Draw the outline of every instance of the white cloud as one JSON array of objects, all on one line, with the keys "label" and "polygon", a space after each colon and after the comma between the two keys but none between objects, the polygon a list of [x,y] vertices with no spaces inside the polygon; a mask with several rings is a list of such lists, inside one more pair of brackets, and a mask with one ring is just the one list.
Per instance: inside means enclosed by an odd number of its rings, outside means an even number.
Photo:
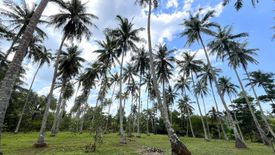
[{"label": "white cloud", "polygon": [[178,6],[178,0],[168,0],[167,5],[166,3],[166,8],[177,8]]}]

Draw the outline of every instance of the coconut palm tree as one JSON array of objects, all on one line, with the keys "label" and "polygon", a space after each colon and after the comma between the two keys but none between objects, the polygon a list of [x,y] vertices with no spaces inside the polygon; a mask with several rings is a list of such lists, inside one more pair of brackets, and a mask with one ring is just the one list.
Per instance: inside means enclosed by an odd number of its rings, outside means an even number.
[{"label": "coconut palm tree", "polygon": [[[158,81],[161,83],[162,83],[162,90],[163,96],[162,94],[164,104],[162,105],[167,105],[167,112],[169,115],[168,108],[169,110],[168,105],[166,91],[166,84],[169,84],[169,80],[173,74],[172,71],[174,68],[173,64],[174,60],[174,57],[171,55],[176,51],[174,50],[168,50],[166,44],[161,44],[157,45],[157,53],[155,57],[155,61],[156,71],[158,77]],[[172,125],[171,121],[170,119],[170,122]]]},{"label": "coconut palm tree", "polygon": [[[204,34],[208,35],[212,35],[215,33],[209,28],[219,26],[215,23],[209,21],[210,18],[214,16],[215,11],[208,11],[205,15],[201,17],[200,12],[196,13],[194,16],[190,14],[190,17],[183,22],[182,25],[185,26],[185,30],[180,34],[182,37],[185,36],[187,37],[186,45],[191,45],[196,42],[197,42],[202,45],[203,49],[207,62],[208,67],[211,69],[212,75],[215,75],[213,70],[212,67],[206,48],[201,35]],[[237,131],[236,124],[234,123],[232,115],[231,116],[230,111],[227,106],[223,96],[222,97],[221,91],[218,84],[218,81],[215,76],[213,76],[213,80],[217,89],[218,93],[219,96],[226,111],[227,116],[228,114],[229,121],[233,129],[234,134],[235,138],[235,146],[238,148],[246,148],[245,144],[240,137],[239,133]]]},{"label": "coconut palm tree", "polygon": [[[240,10],[243,6],[244,1],[242,0],[236,0],[234,4],[234,7],[237,9],[235,10]],[[256,4],[259,3],[259,0],[251,0],[251,2],[253,6],[254,8]],[[223,4],[224,6],[228,4],[229,4],[230,0],[223,0]]]},{"label": "coconut palm tree", "polygon": [[41,50],[42,51],[37,52],[37,50],[34,56],[34,61],[35,63],[39,63],[39,64],[36,70],[31,83],[29,88],[28,92],[23,108],[18,121],[16,128],[14,132],[17,133],[19,130],[20,126],[23,116],[23,115],[25,111],[25,109],[29,100],[30,95],[32,87],[38,72],[43,65],[46,64],[50,65],[50,61],[52,60],[52,55],[49,50],[50,49],[48,49],[44,46],[40,46]]},{"label": "coconut palm tree", "polygon": [[[248,75],[247,69],[246,68],[249,62],[256,63],[258,62],[250,55],[254,55],[254,49],[252,50],[245,50],[240,46],[244,46],[246,45],[241,45],[234,40],[238,39],[243,38],[249,35],[246,33],[232,34],[232,27],[227,26],[222,29],[219,25],[217,31],[217,32],[213,34],[215,36],[214,40],[209,43],[209,45],[212,54],[216,54],[218,59],[219,58],[223,61],[227,59],[229,64],[233,69],[243,92],[245,92],[242,81],[241,80],[238,72],[237,69],[239,66],[243,67],[247,74]],[[251,108],[249,108],[254,121],[258,131],[261,136],[262,140],[265,144],[269,143],[267,138],[256,117],[252,107],[249,105],[247,106]],[[246,93],[244,94],[247,104],[251,104],[248,98]],[[269,132],[273,133],[273,132],[269,126],[267,122],[266,126],[267,125]],[[261,111],[262,116],[265,117],[263,113],[263,111]]]},{"label": "coconut palm tree", "polygon": [[[152,73],[153,88],[154,88],[158,104],[160,105],[163,103],[162,102],[158,86],[157,79],[154,66],[153,52],[151,38],[151,23],[152,5],[155,9],[158,5],[158,0],[136,0],[136,1],[140,6],[144,6],[148,5],[147,22],[147,34],[148,40],[147,38],[148,44],[149,55],[150,61],[149,60],[150,70],[151,75]],[[178,137],[175,133],[169,121],[167,110],[165,109],[166,105],[160,107],[162,118],[164,119],[166,130],[167,128],[168,135],[171,145],[171,152],[175,154],[183,154],[190,155],[191,153],[184,144],[180,141]]]},{"label": "coconut palm tree", "polygon": [[134,61],[134,65],[136,72],[139,72],[139,94],[138,92],[139,98],[138,108],[137,123],[137,132],[139,138],[140,136],[140,112],[141,96],[141,92],[142,82],[141,84],[142,78],[149,69],[149,58],[148,53],[145,52],[145,48],[143,47],[139,49],[138,49],[136,53],[137,54],[133,56],[132,59]]},{"label": "coconut palm tree", "polygon": [[[215,75],[212,75],[211,70],[208,65],[204,65],[202,69],[200,74],[197,76],[200,77],[202,81],[207,83],[208,81],[211,89],[211,93],[214,100],[215,106],[216,109],[215,109],[219,114],[219,111],[218,104],[216,99],[214,90],[213,85],[213,76],[216,76],[217,77],[219,72],[222,70],[214,67],[213,66],[213,71]],[[223,133],[225,139],[228,140],[228,138],[226,134],[221,120],[218,120],[219,123]],[[218,131],[220,134],[220,129],[218,126]]]},{"label": "coconut palm tree", "polygon": [[191,77],[193,89],[193,92],[196,99],[196,102],[198,106],[199,111],[202,124],[204,132],[204,137],[207,142],[208,140],[208,135],[207,133],[205,124],[201,110],[197,93],[194,93],[195,84],[194,75],[201,71],[202,65],[203,65],[203,61],[201,60],[197,60],[195,59],[196,53],[192,54],[185,52],[182,55],[181,60],[177,60],[177,64],[180,70],[179,71],[180,73],[185,75],[187,77]]},{"label": "coconut palm tree", "polygon": [[[246,86],[250,86],[253,87],[257,86],[258,87],[262,87],[267,95],[268,95],[268,90],[274,83],[274,77],[273,79],[274,74],[272,73],[264,73],[260,70],[256,70],[258,71],[254,71],[249,73],[250,81]],[[270,100],[271,101],[273,105],[274,103],[272,98],[270,98]],[[248,78],[247,80],[249,80]]]},{"label": "coconut palm tree", "polygon": [[[30,21],[25,30],[23,34],[19,43],[19,45],[12,61],[9,65],[8,69],[3,80],[2,80],[0,92],[0,103],[1,101],[0,110],[0,134],[2,133],[2,129],[5,116],[7,108],[8,108],[9,102],[13,88],[14,85],[21,67],[22,62],[29,44],[31,40],[36,27],[42,14],[42,13],[47,5],[48,1],[49,0],[41,0],[37,8],[30,19]],[[50,106],[51,105],[48,105],[48,110]]]},{"label": "coconut palm tree", "polygon": [[[131,112],[129,116],[128,117],[128,127],[129,125],[128,132],[129,130],[128,136],[131,137],[132,137],[132,132],[134,132],[135,124],[133,124],[133,130],[131,130],[131,121],[135,122],[133,121],[135,120],[134,117],[136,113],[135,110],[136,110],[137,106],[134,103],[136,99],[136,98],[138,95],[138,88],[139,90],[138,86],[135,81],[130,81],[132,82],[127,83],[126,92],[127,94],[131,95]],[[135,109],[134,111],[133,109]],[[132,114],[132,118],[131,116]]]},{"label": "coconut palm tree", "polygon": [[210,132],[208,123],[207,119],[206,106],[204,97],[208,95],[209,93],[207,85],[207,83],[202,80],[198,80],[196,84],[193,91],[194,91],[194,93],[198,96],[200,96],[203,102],[204,112],[205,119],[205,123],[207,130],[208,134],[207,132],[208,137],[210,137]]},{"label": "coconut palm tree", "polygon": [[190,98],[188,97],[190,96],[185,95],[183,96],[182,97],[182,98],[178,100],[178,107],[181,111],[183,113],[187,114],[187,116],[189,123],[191,131],[193,138],[195,138],[195,135],[193,129],[191,118],[191,114],[194,109],[191,105],[191,103],[192,103]]},{"label": "coconut palm tree", "polygon": [[90,38],[91,34],[91,33],[88,26],[95,26],[91,21],[98,18],[94,15],[89,13],[87,13],[87,7],[86,3],[83,3],[79,0],[70,0],[69,2],[65,2],[60,0],[55,1],[53,2],[55,2],[60,6],[60,10],[61,12],[55,15],[50,16],[50,23],[52,26],[53,24],[55,28],[61,28],[63,33],[63,37],[61,41],[61,43],[58,50],[56,54],[56,59],[54,68],[54,72],[51,86],[47,101],[47,105],[44,114],[40,131],[39,137],[36,143],[38,145],[42,144],[43,146],[44,144],[44,137],[47,119],[48,113],[48,108],[51,102],[52,98],[51,98],[56,80],[57,76],[58,67],[58,63],[60,58],[60,54],[62,50],[63,45],[66,39],[70,39],[71,40],[75,38],[79,40],[81,40],[84,35],[88,40]]},{"label": "coconut palm tree", "polygon": [[[81,57],[80,56],[81,52],[82,52],[77,45],[72,44],[72,45],[67,47],[67,52],[62,52],[60,58],[59,67],[58,69],[59,71],[57,75],[60,76],[62,83],[61,90],[63,90],[59,93],[63,94],[67,88],[68,90],[70,89],[65,87],[67,87],[67,83],[69,83],[71,79],[78,75],[82,66],[82,63],[86,61]],[[52,136],[55,136],[57,132],[57,127],[58,115],[60,115],[60,109],[63,103],[61,102],[58,103],[56,111],[55,116],[55,117],[52,128],[51,133]],[[71,96],[69,95],[61,95],[61,96],[69,98]],[[61,97],[60,101],[61,100],[66,100]]]},{"label": "coconut palm tree", "polygon": [[[12,50],[14,46],[18,41],[26,29],[27,25],[29,24],[30,20],[36,9],[36,6],[38,5],[33,4],[32,7],[30,7],[28,6],[25,0],[21,0],[19,4],[14,2],[10,0],[6,0],[2,2],[4,2],[5,8],[0,9],[0,15],[1,15],[8,18],[8,19],[4,21],[9,24],[8,26],[12,32],[16,33],[16,34],[12,40],[12,42],[10,46],[5,55],[5,60],[13,50]],[[36,26],[35,28],[35,32],[39,37],[43,38],[47,37],[46,33],[43,30]],[[48,23],[44,20],[39,19],[38,22],[38,24],[43,24]]]},{"label": "coconut palm tree", "polygon": [[[172,119],[173,113],[173,109],[174,101],[178,94],[175,89],[174,89],[169,85],[167,89],[165,91],[165,96],[167,105],[168,113],[169,114],[170,112],[170,121],[173,126],[173,121],[172,123],[173,117]],[[171,107],[171,111],[170,109]]]},{"label": "coconut palm tree", "polygon": [[[238,76],[237,67],[241,66],[244,70],[246,75],[249,80],[250,84],[251,82],[249,74],[247,70],[248,63],[252,63],[257,64],[258,62],[253,57],[253,55],[256,55],[255,51],[259,50],[257,49],[248,49],[246,48],[247,44],[246,43],[244,44],[236,44],[234,51],[229,51],[228,54],[229,65],[233,68],[234,68],[235,74],[236,74],[242,90],[244,92],[244,96],[246,100],[246,101],[249,105],[251,113],[253,112],[252,116],[253,118],[255,114],[250,104],[251,104],[248,97],[246,93],[242,82],[239,75]],[[275,134],[269,124],[263,110],[261,105],[257,94],[254,88],[254,86],[250,87],[252,88],[254,95],[256,99],[257,104],[259,107],[261,114],[263,120],[268,130],[274,138],[275,136]],[[264,144],[269,145],[271,144],[258,121],[255,115],[254,121],[259,132],[261,136],[262,140]]]},{"label": "coconut palm tree", "polygon": [[119,81],[119,76],[116,72],[115,74],[111,74],[111,78],[110,79],[111,85],[113,85],[113,89],[111,97],[112,102],[110,103],[108,108],[107,117],[105,131],[105,133],[108,129],[108,124],[110,112],[112,103],[115,101],[114,95],[115,93],[116,87]]},{"label": "coconut palm tree", "polygon": [[[142,28],[135,29],[134,26],[134,24],[126,18],[120,17],[122,16],[117,15],[116,19],[117,19],[119,23],[119,27],[113,30],[107,29],[107,31],[114,39],[117,42],[119,50],[118,53],[118,57],[121,56],[120,65],[120,79],[119,94],[122,94],[122,82],[123,70],[124,58],[126,55],[130,50],[135,51],[137,50],[137,48],[135,44],[140,42],[143,40],[137,35],[144,29]],[[120,97],[120,108],[119,106],[120,112],[120,143],[125,144],[126,142],[125,136],[123,128],[123,120],[122,101],[122,97]]]},{"label": "coconut palm tree", "polygon": [[[223,97],[226,93],[228,96],[231,104],[233,103],[232,100],[232,95],[236,95],[238,93],[237,88],[238,90],[239,86],[234,84],[230,81],[230,78],[224,77],[220,77],[219,80],[219,84],[222,91]],[[239,125],[239,123],[236,123],[238,130],[242,139],[244,140],[243,134]],[[234,117],[235,121],[240,122],[237,119],[236,113],[233,112]]]}]

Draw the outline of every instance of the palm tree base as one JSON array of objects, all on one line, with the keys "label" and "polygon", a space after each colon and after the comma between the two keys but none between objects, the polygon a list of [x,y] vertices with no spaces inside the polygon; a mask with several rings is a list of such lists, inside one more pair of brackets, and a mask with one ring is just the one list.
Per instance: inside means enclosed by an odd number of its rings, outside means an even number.
[{"label": "palm tree base", "polygon": [[37,142],[33,145],[36,149],[37,148],[47,147],[48,146],[47,143],[43,142]]},{"label": "palm tree base", "polygon": [[191,155],[191,152],[187,149],[185,145],[183,145],[180,141],[176,141],[178,142],[171,143],[172,153],[172,155]]},{"label": "palm tree base", "polygon": [[238,148],[247,148],[246,144],[240,139],[238,138],[236,138],[235,143],[235,147]]},{"label": "palm tree base", "polygon": [[208,139],[204,139],[204,141],[209,142],[211,141]]}]

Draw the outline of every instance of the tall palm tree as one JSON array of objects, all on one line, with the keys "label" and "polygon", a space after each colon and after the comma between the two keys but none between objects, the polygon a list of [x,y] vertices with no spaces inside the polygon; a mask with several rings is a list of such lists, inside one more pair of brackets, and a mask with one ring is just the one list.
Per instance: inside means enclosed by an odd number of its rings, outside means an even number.
[{"label": "tall palm tree", "polygon": [[[6,5],[5,9],[0,9],[0,15],[1,15],[8,18],[8,19],[4,21],[10,24],[7,26],[10,27],[10,30],[15,33],[16,33],[9,48],[6,53],[5,58],[6,59],[13,50],[12,50],[14,46],[18,41],[26,29],[26,28],[29,23],[31,18],[35,11],[36,7],[36,5],[32,5],[32,7],[29,7],[26,2],[25,0],[21,0],[19,4],[14,2],[10,0],[5,0],[4,3],[5,7]],[[46,34],[43,30],[36,26],[35,29],[35,33],[41,37],[41,38],[45,38],[47,36]],[[43,24],[48,23],[44,20],[39,19],[38,24]]]},{"label": "tall palm tree", "polygon": [[37,8],[30,19],[30,21],[25,30],[22,36],[17,49],[14,57],[12,61],[9,65],[8,69],[3,80],[2,80],[0,92],[0,103],[1,101],[0,110],[0,134],[2,133],[2,129],[5,116],[7,108],[8,108],[9,102],[13,88],[14,85],[21,67],[22,62],[29,44],[32,38],[32,36],[35,30],[35,28],[39,22],[39,20],[46,6],[47,6],[48,0],[41,0]]},{"label": "tall palm tree", "polygon": [[[174,60],[174,56],[171,55],[176,51],[174,50],[169,50],[166,45],[167,44],[159,44],[157,47],[157,53],[155,57],[155,61],[156,71],[158,78],[158,80],[161,84],[162,82],[162,96],[164,104],[162,104],[167,106],[167,113],[169,114],[167,98],[166,91],[166,84],[169,84],[169,79],[170,79],[172,75],[172,71],[174,68],[173,64]],[[172,125],[171,121],[170,119],[170,122]]]},{"label": "tall palm tree", "polygon": [[[197,41],[198,43],[202,45],[207,62],[207,64],[211,70],[212,74],[213,75],[215,75],[213,70],[212,67],[209,57],[201,35],[203,34],[212,35],[215,33],[209,29],[212,27],[216,27],[219,26],[215,23],[209,21],[210,18],[214,16],[215,11],[208,11],[202,18],[199,12],[193,16],[190,13],[190,17],[183,22],[182,25],[185,26],[185,30],[179,35],[188,37],[187,38],[186,45],[191,45],[195,42]],[[233,120],[233,118],[227,106],[223,96],[222,97],[221,91],[218,84],[218,79],[217,81],[216,76],[213,76],[213,79],[214,82],[218,92],[218,94],[226,111],[227,116],[228,114],[229,121],[233,129],[234,134],[235,138],[235,146],[238,148],[246,148],[246,146],[244,142],[241,138],[237,130],[236,125]]]},{"label": "tall palm tree", "polygon": [[[226,26],[226,27],[222,29],[219,25],[218,27],[218,31],[212,35],[214,35],[215,36],[214,40],[209,43],[209,46],[211,50],[211,53],[216,54],[218,59],[219,57],[222,61],[223,60],[227,59],[229,64],[233,69],[243,92],[245,92],[242,81],[241,80],[239,74],[237,70],[237,67],[242,66],[248,75],[246,68],[249,61],[250,62],[254,63],[258,62],[250,55],[254,54],[254,50],[245,50],[244,51],[242,47],[239,46],[245,46],[243,45],[239,45],[241,44],[234,41],[238,39],[248,36],[248,34],[246,33],[232,34],[232,27],[230,27]],[[250,102],[248,98],[246,92],[244,95],[249,108],[254,121],[258,131],[261,136],[262,140],[265,144],[269,143],[267,138],[256,117]],[[264,115],[262,111],[261,112],[261,113],[264,118]],[[271,130],[268,128],[271,133],[274,132]]]},{"label": "tall palm tree", "polygon": [[198,96],[200,96],[203,102],[204,112],[205,120],[205,124],[207,129],[207,133],[208,137],[210,136],[210,132],[208,123],[207,118],[206,106],[204,97],[208,95],[209,94],[208,90],[207,83],[202,80],[201,80],[197,81],[197,82],[194,88],[194,93]]},{"label": "tall palm tree", "polygon": [[[160,105],[163,103],[162,102],[158,86],[157,79],[155,71],[154,64],[153,60],[154,60],[152,47],[151,36],[151,23],[152,5],[155,9],[158,5],[158,0],[136,0],[136,1],[139,5],[144,6],[148,5],[147,22],[147,34],[148,40],[147,38],[148,44],[149,55],[150,61],[149,60],[150,68],[150,73],[152,74],[153,88],[154,88],[158,104]],[[169,121],[167,110],[165,109],[166,105],[162,105],[164,106],[160,106],[161,115],[164,120],[166,129],[167,129],[169,140],[170,138],[171,148],[171,152],[175,154],[183,154],[190,155],[191,153],[187,148],[180,140],[173,129]]]},{"label": "tall palm tree", "polygon": [[50,62],[52,58],[52,54],[50,53],[49,49],[48,49],[44,46],[40,46],[40,48],[41,50],[37,52],[37,50],[34,57],[34,62],[39,63],[39,64],[36,70],[31,83],[30,85],[26,99],[21,113],[15,130],[14,132],[17,133],[19,130],[20,126],[23,116],[24,113],[28,102],[29,100],[30,95],[32,87],[38,72],[43,65],[46,64],[50,65]]},{"label": "tall palm tree", "polygon": [[194,109],[191,105],[191,101],[189,97],[187,95],[183,95],[185,96],[182,96],[182,98],[178,100],[178,107],[182,112],[187,114],[187,116],[189,123],[191,131],[193,137],[195,138],[195,135],[193,129],[191,118],[191,114]]},{"label": "tall palm tree", "polygon": [[[123,70],[124,58],[126,55],[130,50],[135,51],[137,50],[137,48],[135,44],[142,41],[142,39],[137,35],[143,30],[145,30],[143,28],[139,28],[135,29],[134,26],[134,24],[126,18],[120,17],[122,16],[117,15],[116,19],[117,19],[119,23],[119,27],[113,30],[107,29],[107,31],[116,41],[119,47],[118,57],[121,56],[120,65],[120,80],[119,93],[121,96],[122,92],[122,80]],[[125,144],[126,142],[125,136],[123,128],[123,120],[122,101],[122,95],[120,98],[120,105],[119,109],[120,113],[120,143]]]},{"label": "tall palm tree", "polygon": [[[204,65],[202,69],[200,75],[199,73],[198,77],[202,78],[200,79],[207,83],[208,81],[211,89],[211,93],[214,100],[215,106],[217,113],[219,113],[219,111],[218,104],[216,99],[214,90],[213,85],[213,76],[216,76],[217,77],[219,72],[222,70],[214,67],[213,66],[213,71],[215,75],[212,75],[211,70],[208,65]],[[228,140],[228,138],[226,134],[221,120],[218,120],[219,124],[221,128],[225,139]],[[220,134],[220,129],[218,126],[218,131]]]},{"label": "tall palm tree", "polygon": [[58,63],[60,58],[60,54],[62,50],[63,45],[66,39],[71,39],[71,40],[75,38],[79,40],[84,36],[88,39],[90,38],[91,34],[90,30],[89,30],[88,26],[95,26],[91,21],[92,19],[96,19],[98,18],[94,15],[89,13],[87,13],[87,7],[86,3],[83,3],[79,0],[70,0],[69,2],[65,2],[61,0],[56,0],[58,1],[53,1],[55,2],[60,6],[60,10],[61,12],[55,15],[51,16],[50,17],[50,24],[55,25],[55,28],[62,28],[63,33],[63,37],[60,45],[58,50],[56,54],[56,58],[55,62],[54,71],[53,77],[49,94],[48,96],[46,108],[44,113],[41,127],[38,140],[37,139],[36,145],[45,145],[44,137],[48,114],[49,105],[50,105],[52,99],[52,95],[57,76],[58,67]]},{"label": "tall palm tree", "polygon": [[111,85],[113,85],[113,90],[111,95],[111,99],[112,101],[109,105],[107,115],[107,117],[105,131],[109,130],[108,129],[108,124],[110,112],[112,103],[114,103],[115,99],[114,96],[117,84],[118,84],[119,80],[119,76],[116,72],[115,74],[112,74],[111,77],[110,82],[111,80]]},{"label": "tall palm tree", "polygon": [[[182,56],[181,60],[177,60],[177,65],[178,65],[180,70],[178,71],[183,74],[185,75],[183,76],[190,77],[191,77],[193,89],[193,93],[194,91],[195,85],[194,74],[196,74],[201,71],[202,65],[203,65],[203,61],[201,60],[197,60],[195,59],[196,53],[192,54],[185,52],[182,55]],[[194,93],[195,99],[196,97],[196,102],[198,106],[199,111],[202,124],[204,133],[204,137],[207,142],[208,140],[208,135],[206,129],[205,123],[203,117],[199,102],[198,96],[197,93]]]},{"label": "tall palm tree", "polygon": [[[176,89],[174,89],[169,85],[167,89],[165,91],[165,96],[167,105],[168,113],[169,114],[170,112],[170,121],[173,126],[173,121],[172,123],[173,117],[172,118],[173,114],[173,109],[174,101],[178,94],[176,91]],[[171,111],[170,109],[171,107]]]},{"label": "tall palm tree", "polygon": [[[240,78],[237,71],[237,67],[241,66],[245,72],[246,76],[250,83],[252,82],[250,79],[249,73],[248,73],[247,69],[248,63],[252,63],[257,64],[258,62],[253,57],[253,55],[256,55],[255,51],[257,51],[257,49],[248,49],[246,48],[247,44],[246,43],[244,44],[237,44],[234,51],[229,51],[228,53],[229,65],[233,68],[234,68],[236,74],[242,90],[244,92],[244,96],[246,100],[246,101],[249,105],[247,106],[251,107],[250,109],[251,113],[253,110],[252,118],[253,117],[254,117],[253,115],[255,115],[254,112],[248,97],[245,91],[244,87]],[[259,107],[261,114],[263,120],[268,130],[271,134],[274,138],[275,136],[275,134],[269,124],[263,110],[261,105],[257,94],[254,88],[254,86],[251,86],[252,90],[256,99],[257,104]],[[254,119],[254,121],[255,123],[259,133],[260,133],[263,143],[267,145],[271,145],[271,142],[270,142],[258,121],[256,117],[256,115]]]},{"label": "tall palm tree", "polygon": [[[219,84],[222,91],[223,97],[226,93],[228,96],[231,104],[233,103],[232,100],[232,95],[236,95],[238,93],[237,88],[239,88],[239,86],[234,84],[230,81],[230,78],[224,77],[220,77],[219,80]],[[238,129],[241,137],[244,141],[243,134],[239,125],[239,123],[236,123]],[[240,122],[237,119],[236,113],[233,112],[234,117],[235,121]]]},{"label": "tall palm tree", "polygon": [[145,74],[149,68],[149,58],[148,53],[145,52],[145,48],[144,47],[137,50],[136,55],[133,56],[132,59],[134,61],[134,65],[136,72],[139,72],[139,94],[138,92],[139,98],[138,108],[137,123],[137,133],[139,138],[140,136],[140,114],[141,96],[142,78]]},{"label": "tall palm tree", "polygon": [[[62,83],[61,90],[63,91],[59,92],[63,95],[60,95],[63,96],[60,100],[66,100],[62,98],[66,97],[68,98],[71,96],[69,95],[64,95],[63,94],[65,91],[70,89],[66,88],[67,87],[67,83],[69,83],[71,79],[78,75],[82,66],[82,64],[85,60],[81,57],[80,56],[81,52],[82,52],[77,45],[71,44],[73,45],[68,46],[67,48],[67,52],[62,52],[60,58],[60,60],[58,68],[59,72],[58,71],[58,76],[60,76]],[[58,103],[53,124],[51,132],[52,137],[53,136],[55,136],[57,132],[57,128],[56,125],[57,125],[58,117],[60,114],[60,110],[63,103],[61,102]]]}]

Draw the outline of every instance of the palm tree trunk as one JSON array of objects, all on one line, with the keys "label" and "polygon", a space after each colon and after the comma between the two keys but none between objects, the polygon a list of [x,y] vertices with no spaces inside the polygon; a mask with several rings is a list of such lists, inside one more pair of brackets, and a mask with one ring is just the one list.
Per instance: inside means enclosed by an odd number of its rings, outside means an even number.
[{"label": "palm tree trunk", "polygon": [[83,112],[83,116],[82,116],[80,124],[79,133],[82,134],[83,133],[83,129],[85,118],[85,109]]},{"label": "palm tree trunk", "polygon": [[203,104],[204,108],[205,120],[205,122],[207,130],[208,137],[210,137],[210,132],[209,125],[207,119],[206,106],[205,101],[203,95],[202,97]]},{"label": "palm tree trunk", "polygon": [[133,114],[132,112],[133,102],[133,94],[131,97],[131,110],[129,111],[131,111],[128,117],[128,137],[132,137],[131,124],[131,118]]},{"label": "palm tree trunk", "polygon": [[64,43],[66,38],[64,35],[60,45],[59,49],[57,53],[55,65],[53,77],[51,85],[50,92],[49,92],[46,106],[42,121],[42,124],[40,130],[38,139],[36,143],[35,142],[35,146],[40,147],[46,146],[45,139],[44,141],[45,133],[45,132],[47,121],[49,110],[51,104],[53,91],[54,89],[55,84],[57,77],[58,63],[60,58],[60,54]]},{"label": "palm tree trunk", "polygon": [[141,98],[141,75],[142,75],[140,70],[139,88],[139,102],[138,107],[137,122],[137,137],[140,137],[140,112]]},{"label": "palm tree trunk", "polygon": [[113,91],[111,97],[112,102],[111,103],[109,106],[107,114],[107,117],[105,129],[104,134],[108,129],[109,116],[110,114],[111,106],[113,102],[113,98],[116,86],[116,83],[113,88]]},{"label": "palm tree trunk", "polygon": [[[262,118],[264,121],[266,127],[273,137],[274,138],[275,138],[275,134],[269,124],[267,120],[267,118],[264,114],[264,112],[261,105],[257,94],[253,85],[251,85],[251,87],[253,91],[254,95],[256,99],[257,104],[259,107],[261,114]],[[250,83],[252,83],[250,76],[245,66],[246,65],[243,65],[243,69],[245,70],[246,75],[249,80]]]},{"label": "palm tree trunk", "polygon": [[146,134],[149,135],[149,110],[148,106],[149,98],[149,93],[148,91],[147,98],[147,103],[146,101],[147,107],[147,112],[146,125]]},{"label": "palm tree trunk", "polygon": [[6,73],[4,78],[1,83],[0,92],[0,134],[1,136],[6,111],[9,105],[9,102],[15,81],[19,72],[21,65],[25,55],[25,53],[30,42],[32,37],[32,35],[42,13],[47,5],[47,4],[49,0],[41,0],[38,6],[30,20],[30,21],[20,41],[18,50],[16,52],[14,57],[12,61],[9,65],[9,67]]},{"label": "palm tree trunk", "polygon": [[13,48],[15,44],[18,40],[22,34],[23,32],[22,33],[22,28],[21,28],[13,40],[11,45],[9,49],[7,51],[4,57],[4,60],[7,60],[8,57],[12,51],[12,47]]},{"label": "palm tree trunk", "polygon": [[[194,96],[195,94],[196,101],[199,111],[202,124],[204,133],[204,137],[205,141],[209,141],[209,140],[206,128],[204,121],[204,120],[200,106],[197,94],[195,92]],[[193,85],[193,89],[195,87],[195,83],[192,71],[191,73],[191,77]]]},{"label": "palm tree trunk", "polygon": [[62,108],[60,109],[62,109],[59,114],[58,117],[55,131],[55,133],[56,135],[59,131],[62,119],[63,113],[65,113],[66,100],[64,99],[63,98]]},{"label": "palm tree trunk", "polygon": [[157,80],[153,63],[153,55],[151,41],[150,27],[151,19],[151,14],[152,0],[149,0],[149,8],[147,26],[148,45],[149,52],[150,62],[149,60],[150,66],[150,72],[152,76],[154,90],[155,90],[158,102],[158,103],[160,106],[161,115],[164,121],[165,125],[171,145],[171,147],[172,155],[191,155],[191,153],[184,144],[180,141],[170,123],[168,118],[167,109],[166,110],[167,106],[165,105],[161,106],[161,102],[162,103],[158,87]]},{"label": "palm tree trunk", "polygon": [[[212,82],[213,81],[209,80],[210,81],[210,85],[212,94],[215,104],[216,109],[219,114],[219,110],[217,102],[214,91]],[[229,140],[225,132],[224,127],[220,118],[218,118],[218,122],[220,126],[225,140]],[[218,127],[218,129],[220,133],[220,129]]]},{"label": "palm tree trunk", "polygon": [[123,115],[122,100],[122,81],[123,71],[123,67],[124,55],[126,51],[125,50],[125,45],[122,52],[122,57],[120,65],[120,72],[119,85],[120,83],[119,90],[119,99],[120,97],[119,106],[119,114],[120,118],[119,116],[120,120],[119,118],[120,126],[120,143],[122,144],[126,144],[126,140],[124,131],[123,126],[123,117],[124,113]]},{"label": "palm tree trunk", "polygon": [[[187,137],[189,137],[189,126],[188,123],[189,123],[188,118],[186,119],[186,125],[187,127],[186,127],[186,135],[187,135]],[[183,122],[185,122],[183,121]],[[184,124],[184,123],[183,124]]]},{"label": "palm tree trunk", "polygon": [[214,75],[213,78],[213,79],[215,83],[216,89],[217,87],[218,94],[226,111],[227,116],[230,124],[230,126],[232,126],[235,138],[235,147],[238,148],[247,148],[246,144],[245,143],[241,138],[239,132],[237,130],[235,122],[234,123],[233,118],[228,107],[224,99],[224,96],[222,96],[222,93],[217,80],[212,67],[211,64],[209,57],[204,44],[200,34],[199,32],[199,38],[198,42],[200,42],[204,50],[205,55],[207,60],[208,66],[210,67],[212,75]]},{"label": "palm tree trunk", "polygon": [[195,134],[194,133],[191,119],[190,112],[188,109],[187,112],[189,123],[190,128],[193,138],[195,138]]},{"label": "palm tree trunk", "polygon": [[[234,118],[237,123],[236,124],[241,137],[243,140],[244,141],[245,141],[242,131],[239,125],[239,122],[236,115],[236,112],[233,113],[234,117]],[[228,96],[231,104],[233,104],[231,97],[231,96],[228,92]]]},{"label": "palm tree trunk", "polygon": [[254,122],[259,133],[262,141],[265,145],[269,145],[271,144],[264,132],[259,123],[257,118],[256,117],[255,112],[252,108],[251,103],[249,100],[243,85],[239,75],[236,69],[234,67],[234,71],[237,77],[237,78],[242,90],[243,93],[244,91],[244,96],[248,106]]},{"label": "palm tree trunk", "polygon": [[56,111],[54,117],[53,125],[51,129],[51,134],[50,136],[54,137],[56,134],[56,129],[58,117],[60,112],[63,98],[62,95],[65,88],[65,83],[66,83],[64,79],[62,82],[62,84],[61,89],[59,97],[57,106]]},{"label": "palm tree trunk", "polygon": [[37,69],[34,75],[30,86],[28,92],[28,96],[27,94],[26,100],[23,107],[22,111],[20,115],[19,120],[17,124],[16,128],[14,132],[17,133],[18,133],[20,126],[23,116],[24,113],[26,108],[27,103],[28,103],[31,92],[32,87],[37,74],[41,66],[41,64],[40,64]]}]

